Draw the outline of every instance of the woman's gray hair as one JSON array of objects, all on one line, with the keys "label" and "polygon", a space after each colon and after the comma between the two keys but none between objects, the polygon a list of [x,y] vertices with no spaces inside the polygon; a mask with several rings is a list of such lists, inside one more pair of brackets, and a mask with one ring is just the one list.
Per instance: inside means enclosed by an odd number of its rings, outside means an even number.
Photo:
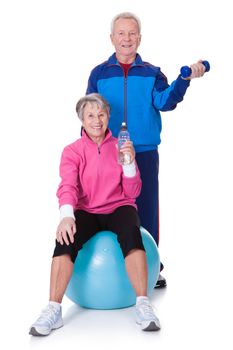
[{"label": "woman's gray hair", "polygon": [[104,111],[107,113],[108,117],[110,116],[110,106],[109,104],[100,94],[96,93],[92,93],[83,97],[77,102],[76,107],[76,111],[79,119],[82,121],[84,120],[84,116],[83,115],[84,109],[87,103],[96,104]]},{"label": "woman's gray hair", "polygon": [[125,19],[132,19],[136,21],[138,28],[139,34],[141,34],[141,22],[139,18],[134,14],[130,12],[123,12],[118,14],[112,19],[111,26],[111,34],[113,34],[115,23],[117,20],[122,18]]}]

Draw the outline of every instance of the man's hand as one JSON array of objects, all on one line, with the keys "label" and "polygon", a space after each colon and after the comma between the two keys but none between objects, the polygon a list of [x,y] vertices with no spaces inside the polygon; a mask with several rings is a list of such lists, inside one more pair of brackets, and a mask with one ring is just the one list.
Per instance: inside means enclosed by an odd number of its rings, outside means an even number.
[{"label": "man's hand", "polygon": [[191,74],[190,76],[185,78],[183,76],[182,79],[186,80],[190,80],[195,78],[199,78],[203,76],[206,70],[206,67],[201,63],[204,61],[200,60],[198,62],[191,65],[190,64]]}]

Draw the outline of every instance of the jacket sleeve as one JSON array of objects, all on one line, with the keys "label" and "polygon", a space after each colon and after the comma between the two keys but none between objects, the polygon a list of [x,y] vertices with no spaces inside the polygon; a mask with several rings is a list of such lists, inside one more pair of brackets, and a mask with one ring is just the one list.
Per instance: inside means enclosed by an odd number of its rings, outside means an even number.
[{"label": "jacket sleeve", "polygon": [[69,146],[63,150],[61,158],[60,167],[60,173],[61,181],[58,187],[57,194],[58,199],[59,203],[59,207],[67,204],[71,205],[74,209],[77,207],[78,199],[78,177],[79,159],[75,153],[71,150]]},{"label": "jacket sleeve", "polygon": [[123,172],[122,179],[122,185],[124,193],[126,197],[136,199],[139,195],[141,191],[142,183],[140,176],[140,173],[137,165],[135,161],[136,167],[136,173],[134,176],[130,177],[125,176]]},{"label": "jacket sleeve", "polygon": [[175,81],[173,81],[171,85],[168,84],[167,79],[163,73],[159,71],[159,73],[156,80],[153,92],[153,103],[156,109],[162,111],[169,111],[175,109],[178,103],[182,101],[187,89],[188,88],[190,84],[190,80],[186,80],[182,79],[180,74],[178,77]]},{"label": "jacket sleeve", "polygon": [[86,92],[86,94],[94,93],[98,93],[97,84],[97,67],[92,70],[88,80],[88,84]]}]

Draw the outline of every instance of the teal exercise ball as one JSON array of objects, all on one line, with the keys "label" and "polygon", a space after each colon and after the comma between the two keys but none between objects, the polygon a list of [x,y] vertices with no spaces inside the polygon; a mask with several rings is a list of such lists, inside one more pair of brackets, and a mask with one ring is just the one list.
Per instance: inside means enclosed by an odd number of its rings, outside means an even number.
[{"label": "teal exercise ball", "polygon": [[[85,308],[98,309],[115,309],[128,307],[134,305],[136,301],[136,296],[133,288],[129,280],[125,267],[124,259],[116,234],[110,231],[100,231],[82,246],[84,247],[79,252],[75,262],[72,276],[65,293],[67,297],[75,303]],[[141,227],[140,229],[146,253],[148,268],[148,294],[150,295],[157,281],[160,270],[160,260],[157,246],[153,238],[148,231]]]}]

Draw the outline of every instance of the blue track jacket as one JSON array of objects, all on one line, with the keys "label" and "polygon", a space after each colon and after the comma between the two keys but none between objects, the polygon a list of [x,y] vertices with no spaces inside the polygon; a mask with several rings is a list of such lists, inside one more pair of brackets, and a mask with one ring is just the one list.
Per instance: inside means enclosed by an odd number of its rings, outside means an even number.
[{"label": "blue track jacket", "polygon": [[136,152],[141,152],[156,149],[160,142],[160,136],[162,125],[160,111],[169,111],[174,109],[178,103],[182,101],[186,91],[190,83],[190,80],[183,80],[180,75],[171,85],[168,84],[166,76],[161,71],[159,67],[156,67],[147,62],[142,61],[141,57],[137,53],[135,61],[129,69],[127,77],[124,77],[124,73],[123,69],[118,62],[114,53],[108,60],[97,66],[92,71],[88,81],[87,94],[95,92],[101,94],[109,103],[111,107],[111,113],[108,127],[112,130],[113,136],[117,137],[122,123],[124,120],[127,124],[131,139],[133,141]]}]

